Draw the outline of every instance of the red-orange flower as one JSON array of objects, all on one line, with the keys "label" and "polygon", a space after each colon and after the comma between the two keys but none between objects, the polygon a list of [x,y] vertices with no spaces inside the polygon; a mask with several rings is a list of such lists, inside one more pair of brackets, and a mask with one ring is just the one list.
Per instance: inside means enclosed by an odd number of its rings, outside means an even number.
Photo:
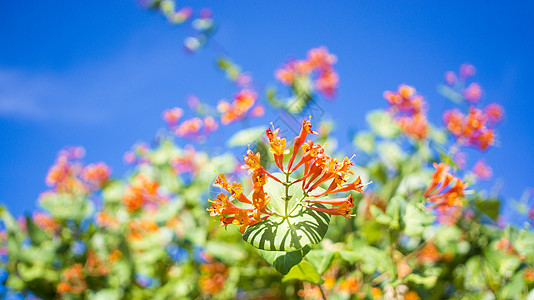
[{"label": "red-orange flower", "polygon": [[307,77],[313,74],[316,74],[316,79],[314,83],[315,89],[326,96],[330,98],[334,96],[339,84],[339,78],[337,74],[334,70],[333,66],[337,61],[337,57],[329,52],[326,47],[320,47],[309,50],[307,54],[307,58],[303,60],[293,60],[289,62],[280,69],[275,72],[275,77],[282,83],[286,85],[293,85],[296,79],[302,77]]},{"label": "red-orange flower", "polygon": [[444,112],[443,119],[447,128],[455,137],[460,145],[472,146],[484,150],[495,143],[495,135],[493,129],[494,124],[501,120],[503,115],[502,108],[496,104],[489,104],[484,111],[474,107],[470,107],[468,115],[464,115],[457,109]]},{"label": "red-orange flower", "polygon": [[466,187],[465,183],[459,178],[455,177],[449,173],[450,167],[444,163],[434,163],[435,171],[432,176],[432,181],[430,186],[425,190],[424,197],[436,207],[442,209],[453,206],[461,206],[463,205],[460,199],[465,196],[464,191]]},{"label": "red-orange flower", "polygon": [[[278,136],[279,129],[267,129],[266,133],[271,147],[270,152],[274,156],[276,167],[286,174],[287,182],[283,182],[264,168],[261,164],[260,154],[249,149],[244,157],[245,164],[243,168],[248,169],[254,186],[251,199],[246,197],[240,184],[235,182],[230,185],[223,174],[218,174],[214,185],[230,193],[229,197],[224,193],[220,193],[215,199],[211,200],[211,207],[207,209],[212,217],[219,216],[220,226],[226,226],[230,224],[239,225],[242,234],[247,227],[270,217],[274,212],[269,211],[267,205],[271,199],[264,187],[268,180],[273,180],[287,187],[298,183],[302,184],[302,190],[305,197],[301,199],[296,199],[303,207],[335,215],[350,217],[354,206],[352,193],[343,198],[329,199],[321,199],[320,197],[330,194],[353,191],[362,192],[363,185],[359,177],[351,183],[346,183],[353,172],[350,168],[353,164],[350,158],[346,158],[340,162],[325,155],[324,150],[321,146],[310,141],[304,142],[309,133],[316,133],[311,130],[311,125],[309,121],[303,121],[302,128],[299,135],[295,138],[291,155],[287,166],[284,166],[284,156],[290,152],[286,147],[286,140]],[[303,176],[298,179],[290,179],[289,175],[296,171],[300,166],[304,166]],[[308,204],[318,203],[333,206],[335,208],[324,208]],[[302,149],[302,154],[297,162],[297,153]],[[242,205],[233,204],[233,200],[239,201]],[[328,187],[323,190],[322,185]],[[303,200],[310,197],[311,199]]]},{"label": "red-orange flower", "polygon": [[384,92],[383,97],[389,102],[390,106],[389,111],[394,117],[401,130],[409,136],[417,140],[424,140],[428,134],[429,127],[425,112],[425,106],[426,104],[422,96],[416,94],[415,88],[404,84],[400,84],[397,92],[389,91]]}]

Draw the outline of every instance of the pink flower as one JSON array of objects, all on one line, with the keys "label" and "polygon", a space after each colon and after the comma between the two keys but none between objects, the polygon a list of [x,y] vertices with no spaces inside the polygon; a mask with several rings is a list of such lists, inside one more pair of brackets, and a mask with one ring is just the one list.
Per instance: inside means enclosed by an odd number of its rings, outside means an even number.
[{"label": "pink flower", "polygon": [[90,164],[85,167],[82,172],[82,178],[87,182],[96,187],[101,187],[109,178],[111,171],[108,165],[102,162],[98,162],[100,163]]},{"label": "pink flower", "polygon": [[495,103],[491,103],[484,109],[485,113],[487,116],[489,121],[493,123],[496,123],[501,121],[504,115],[504,109],[499,105]]},{"label": "pink flower", "polygon": [[199,132],[202,127],[203,123],[201,119],[195,117],[184,121],[176,128],[175,132],[177,136],[183,137],[194,136],[198,135]]},{"label": "pink flower", "polygon": [[123,160],[126,164],[130,164],[130,165],[135,163],[137,159],[136,158],[135,154],[131,151],[128,151],[124,153]]},{"label": "pink flower", "polygon": [[476,177],[481,180],[487,180],[491,178],[492,174],[492,169],[491,167],[487,165],[485,160],[481,159],[474,165],[473,170],[472,170]]},{"label": "pink flower", "polygon": [[175,107],[174,108],[166,110],[163,112],[162,117],[164,120],[168,125],[170,127],[174,126],[182,116],[183,115],[183,111],[181,108]]},{"label": "pink flower", "polygon": [[464,89],[462,93],[464,98],[469,101],[469,102],[474,103],[478,102],[480,99],[482,94],[482,90],[479,84],[477,83],[471,83],[468,87]]},{"label": "pink flower", "polygon": [[457,79],[457,77],[455,73],[451,71],[447,71],[445,74],[445,80],[448,85],[452,86],[456,83]]},{"label": "pink flower", "polygon": [[209,116],[206,116],[204,119],[204,126],[206,134],[208,134],[218,129],[218,124],[213,117]]},{"label": "pink flower", "polygon": [[460,69],[459,74],[461,78],[465,80],[466,79],[475,75],[476,74],[476,70],[474,66],[470,64],[465,63],[460,66]]},{"label": "pink flower", "polygon": [[196,96],[192,95],[189,95],[186,100],[189,107],[193,110],[197,110],[200,105],[201,105],[199,100]]}]

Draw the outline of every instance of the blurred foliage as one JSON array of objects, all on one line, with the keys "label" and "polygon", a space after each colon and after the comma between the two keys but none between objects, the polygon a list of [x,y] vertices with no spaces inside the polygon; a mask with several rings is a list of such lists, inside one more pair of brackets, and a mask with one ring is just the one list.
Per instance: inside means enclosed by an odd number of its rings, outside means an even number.
[{"label": "blurred foliage", "polygon": [[[222,154],[207,146],[204,151],[191,146],[181,146],[183,138],[175,140],[173,129],[157,138],[153,146],[138,144],[124,159],[134,165],[124,178],[113,178],[104,163],[84,165],[80,148],[62,150],[46,179],[51,188],[39,197],[40,211],[17,219],[1,207],[2,231],[0,235],[1,283],[0,296],[16,295],[30,299],[323,299],[534,299],[534,235],[529,225],[505,224],[500,219],[504,200],[477,188],[477,172],[463,167],[458,155],[461,147],[476,146],[473,135],[455,134],[450,122],[443,128],[420,119],[423,109],[406,117],[391,92],[385,96],[392,106],[387,110],[375,110],[367,114],[369,129],[354,134],[352,147],[359,155],[355,172],[365,182],[373,181],[363,193],[354,193],[356,218],[335,217],[314,218],[307,210],[298,211],[293,217],[308,225],[295,229],[292,224],[269,225],[270,218],[250,227],[243,235],[233,226],[225,230],[205,212],[216,193],[212,187],[218,172],[250,189],[251,184],[231,149]],[[274,111],[300,119],[322,94],[330,100],[337,87],[337,75],[332,74],[336,59],[323,47],[310,50],[306,60],[289,62],[278,72],[277,79],[291,88],[286,100],[273,89],[267,91],[266,99]],[[439,195],[429,188],[435,181],[432,165],[441,161],[455,168],[456,175],[464,178],[470,188],[445,200],[459,200],[445,207],[435,205]],[[226,146],[239,148],[248,145],[261,154],[261,165],[270,170],[275,164],[268,141],[264,138],[265,127],[243,128],[229,137]],[[440,91],[456,103],[478,103],[476,86],[464,84],[475,71],[464,65],[457,78],[450,74]],[[173,23],[184,23],[190,15],[188,10],[176,10],[171,1],[154,1],[146,5],[160,11]],[[335,157],[345,156],[336,146],[332,121],[319,122],[316,143],[328,144]],[[228,59],[218,59],[217,64],[240,87],[244,85],[240,69]],[[213,30],[211,14],[204,11],[196,25],[202,33],[202,45]],[[283,204],[284,191],[270,185],[265,185],[273,207]],[[410,87],[404,86],[398,91],[405,101],[413,97]],[[264,230],[269,226],[276,228],[269,236],[261,236],[253,230]],[[181,115],[169,116],[174,127]],[[271,237],[270,249],[259,249]],[[237,101],[232,109],[239,111],[244,104]],[[234,119],[246,122],[247,115],[243,113]],[[287,232],[292,232],[290,239],[278,239]],[[192,140],[200,146],[205,140]],[[245,112],[253,106],[247,103]]]}]

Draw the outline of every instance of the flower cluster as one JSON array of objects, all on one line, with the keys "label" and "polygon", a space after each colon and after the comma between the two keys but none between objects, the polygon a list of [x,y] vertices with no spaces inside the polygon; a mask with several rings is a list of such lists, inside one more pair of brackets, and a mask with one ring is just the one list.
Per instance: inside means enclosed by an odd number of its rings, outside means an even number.
[{"label": "flower cluster", "polygon": [[184,113],[182,109],[175,106],[174,108],[166,110],[162,113],[162,117],[167,124],[170,129],[178,136],[188,138],[197,138],[201,136],[206,136],[218,129],[218,124],[215,119],[211,116],[204,116],[203,118],[195,117],[185,120],[180,123],[178,123]]},{"label": "flower cluster", "polygon": [[109,167],[105,163],[101,162],[90,164],[84,167],[80,160],[85,154],[84,148],[78,147],[69,147],[59,152],[55,164],[49,170],[46,179],[46,184],[54,189],[51,193],[85,193],[91,190],[98,190],[108,181],[111,171]]},{"label": "flower cluster", "polygon": [[83,267],[80,263],[76,263],[69,268],[63,271],[62,279],[60,283],[58,284],[57,289],[58,294],[64,294],[68,293],[73,294],[81,294],[85,292],[87,285],[83,272]]},{"label": "flower cluster", "polygon": [[469,85],[465,86],[468,79],[476,74],[476,70],[474,66],[470,64],[461,64],[458,75],[452,71],[447,71],[445,74],[445,80],[448,85],[457,89],[458,89],[462,98],[466,100],[471,103],[477,103],[480,99],[482,95],[482,89],[478,83],[474,82],[470,83]]},{"label": "flower cluster", "polygon": [[225,100],[220,100],[217,106],[217,110],[221,115],[221,123],[225,125],[244,119],[247,116],[254,117],[258,117],[263,116],[264,112],[263,106],[259,105],[254,106],[257,100],[257,94],[253,91],[248,89],[244,89],[237,93],[231,103]]},{"label": "flower cluster", "polygon": [[49,233],[55,233],[59,231],[60,229],[60,224],[50,215],[46,213],[40,212],[34,212],[33,217],[33,222],[38,226],[45,231]]},{"label": "flower cluster", "polygon": [[339,78],[333,67],[333,66],[337,61],[337,57],[329,52],[326,47],[317,47],[319,48],[310,49],[307,54],[307,58],[303,60],[294,60],[290,61],[282,68],[276,71],[275,76],[280,82],[286,85],[292,85],[300,78],[306,78],[315,72],[317,75],[314,83],[314,87],[323,94],[328,97],[333,97],[338,88]]},{"label": "flower cluster", "polygon": [[[245,165],[242,167],[247,169],[254,184],[254,188],[251,201],[244,193],[240,183],[235,182],[230,185],[223,174],[219,174],[214,185],[228,192],[230,196],[221,192],[216,198],[210,201],[212,205],[208,210],[211,216],[218,216],[222,227],[231,224],[240,225],[242,234],[248,226],[255,224],[270,217],[274,213],[268,209],[267,205],[271,199],[264,187],[268,180],[273,180],[280,184],[288,187],[294,184],[300,183],[305,197],[299,201],[303,207],[335,215],[350,217],[354,206],[352,194],[342,198],[328,199],[320,199],[320,197],[330,194],[353,191],[362,192],[363,185],[359,177],[351,183],[346,184],[349,177],[354,174],[350,168],[353,164],[350,158],[346,158],[341,162],[326,155],[323,147],[311,141],[305,142],[308,134],[316,134],[311,128],[311,122],[304,120],[299,135],[295,138],[292,150],[286,149],[286,139],[278,137],[279,129],[267,129],[266,133],[271,147],[270,151],[273,155],[275,163],[279,170],[287,176],[287,181],[283,182],[264,168],[260,162],[260,153],[255,153],[249,149],[244,157]],[[304,166],[302,177],[290,182],[288,176],[301,167]],[[326,208],[309,206],[313,203],[329,204],[335,208]],[[233,203],[233,199],[239,201],[241,206],[253,206],[249,208],[242,208]],[[284,167],[284,156],[291,154],[286,167]],[[299,160],[295,160],[300,149],[303,152]],[[325,184],[326,189],[319,188]]]},{"label": "flower cluster", "polygon": [[130,212],[136,211],[140,209],[145,206],[150,206],[154,207],[158,204],[165,201],[165,197],[162,197],[158,192],[159,183],[157,181],[153,180],[142,174],[138,174],[126,188],[122,198],[122,202]]},{"label": "flower cluster", "polygon": [[474,174],[478,179],[483,180],[487,180],[491,178],[493,173],[492,168],[486,164],[485,160],[481,159],[474,165],[472,170]]},{"label": "flower cluster", "polygon": [[463,205],[460,199],[465,196],[464,191],[467,185],[459,178],[455,177],[449,173],[450,167],[444,163],[434,163],[434,168],[436,169],[432,176],[432,181],[429,187],[424,191],[424,197],[436,207],[440,210],[445,210],[449,207],[456,206],[461,206]]},{"label": "flower cluster", "polygon": [[203,292],[209,295],[214,295],[220,292],[224,288],[228,275],[228,267],[222,263],[217,261],[210,257],[208,257],[208,261],[200,266],[200,270],[202,274],[199,280],[199,285]]},{"label": "flower cluster", "polygon": [[424,140],[428,134],[429,128],[428,122],[426,117],[425,108],[426,103],[421,95],[417,95],[415,88],[404,84],[401,84],[396,92],[390,91],[384,92],[383,97],[389,102],[390,106],[389,110],[393,115],[398,125],[403,132],[417,140]]},{"label": "flower cluster", "polygon": [[469,108],[469,112],[466,116],[457,109],[446,111],[443,116],[444,121],[449,132],[453,134],[459,144],[462,145],[475,147],[481,150],[485,150],[495,142],[495,134],[493,129],[494,125],[502,119],[503,113],[503,108],[496,104],[490,104],[483,110],[473,107]]}]

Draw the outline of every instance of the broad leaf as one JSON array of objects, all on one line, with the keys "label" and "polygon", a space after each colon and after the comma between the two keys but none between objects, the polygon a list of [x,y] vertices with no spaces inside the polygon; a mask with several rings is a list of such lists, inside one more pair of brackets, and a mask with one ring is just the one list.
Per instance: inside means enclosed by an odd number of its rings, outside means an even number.
[{"label": "broad leaf", "polygon": [[291,252],[277,251],[266,251],[262,250],[260,252],[264,259],[273,266],[277,270],[281,273],[285,275],[290,271],[292,267],[300,263],[305,255],[310,251],[311,247],[310,246],[306,246],[301,249],[296,251]]},{"label": "broad leaf", "polygon": [[233,147],[238,146],[242,146],[253,143],[261,139],[261,138],[265,132],[266,128],[262,126],[255,127],[249,128],[239,131],[232,136],[227,142],[228,146]]},{"label": "broad leaf", "polygon": [[319,274],[323,274],[330,266],[335,255],[336,251],[328,250],[313,250],[307,255],[306,260],[309,262],[313,265]]},{"label": "broad leaf", "polygon": [[[289,187],[288,194],[290,198],[287,202],[287,208],[285,199],[286,191],[285,186],[271,179],[267,183],[264,188],[265,192],[271,197],[267,208],[276,213],[266,220],[248,227],[243,235],[243,239],[247,242],[260,249],[271,251],[294,251],[302,248],[307,245],[316,244],[320,242],[326,234],[331,215],[304,207],[297,202],[304,197],[301,184],[295,184]],[[322,204],[309,205],[311,206],[325,208]],[[285,178],[284,174],[274,174],[279,178]]]},{"label": "broad leaf", "polygon": [[309,282],[315,284],[321,284],[325,281],[310,263],[306,261],[302,261],[297,265],[292,268],[287,275],[283,277],[282,281],[285,282],[291,280],[300,280]]}]

